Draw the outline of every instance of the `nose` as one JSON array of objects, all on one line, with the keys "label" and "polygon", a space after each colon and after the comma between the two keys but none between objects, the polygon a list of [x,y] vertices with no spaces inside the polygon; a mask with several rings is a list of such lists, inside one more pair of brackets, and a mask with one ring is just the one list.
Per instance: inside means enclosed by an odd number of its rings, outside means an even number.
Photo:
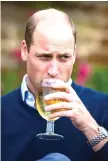
[{"label": "nose", "polygon": [[52,77],[57,77],[59,73],[57,61],[56,60],[52,60],[50,64],[49,63],[48,71],[48,75],[50,75]]}]

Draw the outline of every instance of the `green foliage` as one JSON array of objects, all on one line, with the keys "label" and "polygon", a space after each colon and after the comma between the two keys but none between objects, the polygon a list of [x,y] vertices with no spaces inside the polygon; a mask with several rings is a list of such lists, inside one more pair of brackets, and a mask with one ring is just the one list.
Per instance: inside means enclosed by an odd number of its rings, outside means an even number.
[{"label": "green foliage", "polygon": [[108,93],[108,67],[103,67],[97,66],[99,67],[95,67],[93,70],[93,73],[91,79],[87,82],[87,86],[97,90],[98,91],[105,92],[103,93]]},{"label": "green foliage", "polygon": [[1,77],[1,81],[2,93],[1,94],[3,95],[11,91],[16,88],[20,85],[20,79],[19,81],[18,71],[14,69],[7,69],[3,71]]}]

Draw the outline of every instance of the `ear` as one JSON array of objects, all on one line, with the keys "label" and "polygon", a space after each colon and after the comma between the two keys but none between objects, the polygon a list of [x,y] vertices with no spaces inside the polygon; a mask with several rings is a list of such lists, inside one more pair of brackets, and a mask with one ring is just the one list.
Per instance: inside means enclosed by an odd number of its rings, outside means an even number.
[{"label": "ear", "polygon": [[75,63],[76,57],[76,43],[74,47],[73,60],[73,65]]},{"label": "ear", "polygon": [[23,61],[26,61],[28,56],[28,52],[26,42],[24,39],[21,44],[21,57]]}]

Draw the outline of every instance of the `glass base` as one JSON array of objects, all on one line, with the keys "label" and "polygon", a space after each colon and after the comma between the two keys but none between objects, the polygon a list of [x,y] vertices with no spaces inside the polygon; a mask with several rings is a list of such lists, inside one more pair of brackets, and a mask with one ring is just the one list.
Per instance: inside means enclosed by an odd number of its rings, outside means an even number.
[{"label": "glass base", "polygon": [[60,140],[64,138],[63,136],[58,134],[52,133],[39,133],[41,134],[37,134],[36,137],[40,138],[38,139],[49,140]]}]

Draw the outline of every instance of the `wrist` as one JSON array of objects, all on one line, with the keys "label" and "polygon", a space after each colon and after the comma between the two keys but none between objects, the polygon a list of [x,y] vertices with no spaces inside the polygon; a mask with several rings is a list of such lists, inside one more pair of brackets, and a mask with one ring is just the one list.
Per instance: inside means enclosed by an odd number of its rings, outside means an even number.
[{"label": "wrist", "polygon": [[99,143],[92,147],[94,151],[95,152],[99,150],[108,142],[108,138],[101,140]]},{"label": "wrist", "polygon": [[88,127],[84,130],[84,134],[86,137],[88,141],[88,142],[92,140],[92,139],[98,135],[99,131],[99,125],[95,124],[97,125],[89,125],[89,127]]},{"label": "wrist", "polygon": [[92,147],[95,152],[101,149],[108,141],[108,131],[103,127],[99,126],[98,125],[97,130],[93,130],[91,133],[92,134],[91,136],[89,132],[89,135],[87,135],[88,139],[88,142],[91,147]]}]

